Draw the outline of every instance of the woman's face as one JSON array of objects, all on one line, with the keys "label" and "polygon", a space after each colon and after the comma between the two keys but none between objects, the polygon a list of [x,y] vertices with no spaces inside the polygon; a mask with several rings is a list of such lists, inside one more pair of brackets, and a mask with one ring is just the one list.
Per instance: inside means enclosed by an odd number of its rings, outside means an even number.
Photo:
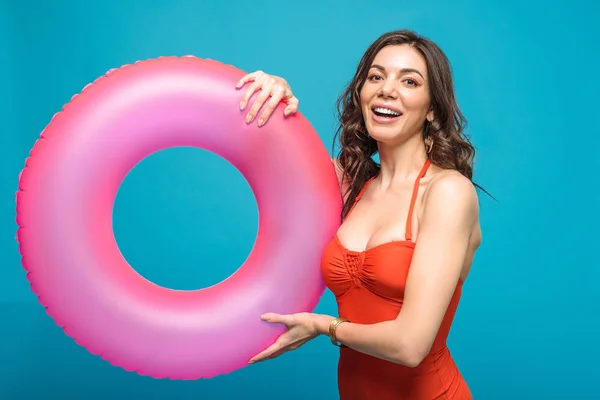
[{"label": "woman's face", "polygon": [[417,50],[407,45],[392,45],[382,48],[374,59],[368,71],[367,78],[360,92],[361,108],[366,128],[370,136],[377,141],[389,143],[403,142],[413,135],[421,133],[425,119],[433,120],[433,113],[430,109],[430,102],[427,71],[425,60]]}]

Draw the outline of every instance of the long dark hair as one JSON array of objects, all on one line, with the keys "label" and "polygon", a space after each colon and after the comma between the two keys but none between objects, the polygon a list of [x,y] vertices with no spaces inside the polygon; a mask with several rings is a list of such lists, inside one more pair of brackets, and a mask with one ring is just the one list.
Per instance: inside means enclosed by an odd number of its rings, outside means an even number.
[{"label": "long dark hair", "polygon": [[432,149],[428,155],[432,163],[444,168],[457,170],[472,181],[473,165],[475,150],[464,132],[466,120],[459,108],[455,97],[450,63],[443,51],[432,41],[409,30],[396,30],[382,35],[369,46],[359,63],[353,78],[337,101],[338,118],[340,124],[335,136],[339,140],[340,148],[338,159],[339,165],[344,172],[343,178],[348,184],[342,214],[342,219],[346,217],[358,194],[369,179],[379,173],[380,166],[371,158],[378,150],[376,141],[367,135],[360,104],[360,92],[367,76],[368,71],[377,53],[383,48],[390,45],[408,45],[419,51],[424,58],[427,66],[430,96],[434,117],[432,122],[424,121],[423,138],[430,136],[434,142]]}]

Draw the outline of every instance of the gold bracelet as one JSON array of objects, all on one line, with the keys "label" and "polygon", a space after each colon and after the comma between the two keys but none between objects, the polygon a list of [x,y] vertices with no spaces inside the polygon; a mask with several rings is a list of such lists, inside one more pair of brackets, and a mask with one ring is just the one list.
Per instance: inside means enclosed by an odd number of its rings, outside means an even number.
[{"label": "gold bracelet", "polygon": [[352,322],[348,320],[343,318],[338,317],[331,321],[329,325],[329,336],[332,343],[336,346],[341,347],[341,342],[337,341],[336,334],[336,330],[338,326],[342,323],[347,322]]}]

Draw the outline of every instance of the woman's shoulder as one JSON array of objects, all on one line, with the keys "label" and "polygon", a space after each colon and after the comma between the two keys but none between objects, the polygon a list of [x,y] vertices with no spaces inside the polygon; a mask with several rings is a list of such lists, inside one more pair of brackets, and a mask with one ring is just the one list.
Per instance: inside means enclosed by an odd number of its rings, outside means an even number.
[{"label": "woman's shoulder", "polygon": [[452,229],[464,229],[470,232],[470,245],[474,250],[481,244],[482,238],[479,216],[479,202],[475,185],[468,177],[455,170],[437,169],[431,177],[423,196],[422,217],[437,224],[444,224],[455,227]]},{"label": "woman's shoulder", "polygon": [[435,167],[434,171],[428,184],[427,191],[431,193],[435,193],[439,196],[458,196],[473,200],[477,200],[477,193],[475,189],[475,186],[471,180],[456,170]]},{"label": "woman's shoulder", "polygon": [[475,224],[479,218],[479,202],[476,188],[472,181],[458,171],[454,170],[436,168],[429,181],[423,195],[423,211],[426,212],[430,208],[435,213],[446,213],[453,215],[457,218],[463,218],[468,220]]}]

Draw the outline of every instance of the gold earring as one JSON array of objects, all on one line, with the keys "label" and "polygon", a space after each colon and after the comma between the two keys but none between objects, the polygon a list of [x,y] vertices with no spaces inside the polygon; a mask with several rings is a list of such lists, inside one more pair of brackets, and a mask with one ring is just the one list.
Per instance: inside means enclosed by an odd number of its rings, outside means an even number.
[{"label": "gold earring", "polygon": [[431,135],[428,135],[424,140],[426,148],[426,152],[429,154],[431,152],[433,147],[434,141]]}]

